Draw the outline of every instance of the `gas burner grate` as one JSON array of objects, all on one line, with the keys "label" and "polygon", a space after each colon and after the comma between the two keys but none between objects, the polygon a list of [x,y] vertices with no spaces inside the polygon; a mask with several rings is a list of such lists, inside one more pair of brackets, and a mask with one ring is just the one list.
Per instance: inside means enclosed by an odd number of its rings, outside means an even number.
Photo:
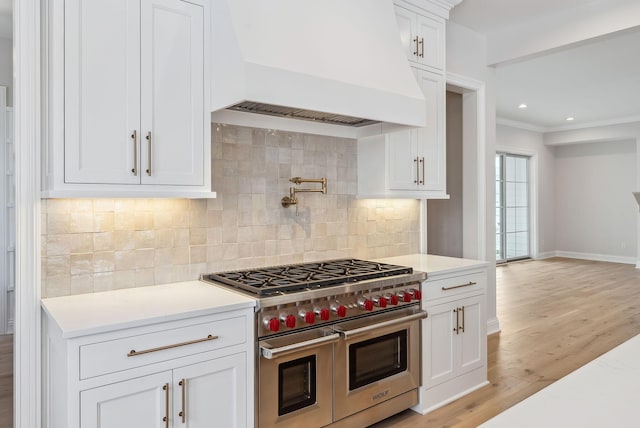
[{"label": "gas burner grate", "polygon": [[357,259],[338,259],[329,261],[267,267],[266,268],[224,272],[204,275],[203,279],[235,287],[263,297],[274,295],[290,293],[303,290],[335,286],[340,284],[349,283],[379,278],[413,273],[413,268]]}]

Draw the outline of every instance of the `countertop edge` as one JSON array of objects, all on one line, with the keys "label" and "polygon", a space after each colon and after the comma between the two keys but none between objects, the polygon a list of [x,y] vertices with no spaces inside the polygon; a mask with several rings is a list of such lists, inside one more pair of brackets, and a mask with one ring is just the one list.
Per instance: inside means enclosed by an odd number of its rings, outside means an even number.
[{"label": "countertop edge", "polygon": [[[255,308],[257,300],[199,281],[187,281],[176,283],[84,294],[40,299],[40,305],[47,317],[59,330],[61,337],[68,339],[97,334],[210,315],[238,310]],[[146,306],[150,309],[137,311]]]}]

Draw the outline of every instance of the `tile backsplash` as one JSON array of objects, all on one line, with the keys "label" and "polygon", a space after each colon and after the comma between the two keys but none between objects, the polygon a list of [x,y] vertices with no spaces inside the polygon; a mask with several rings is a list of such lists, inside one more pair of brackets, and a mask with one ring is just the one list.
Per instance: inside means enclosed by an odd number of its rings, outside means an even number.
[{"label": "tile backsplash", "polygon": [[[217,198],[205,200],[167,199],[49,199],[42,202],[42,295],[46,297],[93,292],[197,279],[201,273],[345,257],[374,258],[414,253],[419,251],[419,206],[416,200],[356,200],[356,140],[214,124],[212,131],[212,176]],[[297,176],[312,178],[327,177],[328,193],[299,193],[299,207],[282,208],[279,200],[289,193],[289,178]],[[295,187],[316,187],[320,185],[311,183]]]}]

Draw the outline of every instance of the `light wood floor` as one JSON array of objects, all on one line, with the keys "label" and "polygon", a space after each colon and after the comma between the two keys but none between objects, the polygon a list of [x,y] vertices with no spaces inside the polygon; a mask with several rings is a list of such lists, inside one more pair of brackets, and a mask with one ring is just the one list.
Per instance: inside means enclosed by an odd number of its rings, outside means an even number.
[{"label": "light wood floor", "polygon": [[[497,268],[497,310],[502,332],[488,337],[488,369],[489,385],[425,416],[407,411],[376,424],[374,428],[453,427],[474,427],[515,404],[640,332],[640,271],[629,265],[556,258],[540,261],[528,261],[513,263]],[[12,361],[13,357],[12,336],[0,336],[0,428],[12,427]]]},{"label": "light wood floor", "polygon": [[443,427],[475,427],[628,339],[640,333],[640,271],[632,265],[556,258],[538,261],[523,261],[497,267],[497,310],[502,332],[488,337],[488,371],[489,385],[424,416],[407,411],[374,425],[376,428]]},{"label": "light wood floor", "polygon": [[13,423],[13,335],[0,335],[0,428],[7,428],[12,427]]}]

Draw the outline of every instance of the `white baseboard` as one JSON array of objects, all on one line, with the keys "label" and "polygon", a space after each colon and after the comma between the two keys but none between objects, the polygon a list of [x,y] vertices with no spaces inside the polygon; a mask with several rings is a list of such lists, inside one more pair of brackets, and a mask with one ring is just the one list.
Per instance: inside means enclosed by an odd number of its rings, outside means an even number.
[{"label": "white baseboard", "polygon": [[638,261],[636,257],[616,256],[612,255],[600,254],[585,253],[566,251],[555,251],[555,257],[561,257],[597,261],[617,263],[630,264],[638,265]]},{"label": "white baseboard", "polygon": [[501,331],[499,323],[499,321],[496,316],[492,318],[487,320],[487,335],[492,335],[490,334],[498,333]]},{"label": "white baseboard", "polygon": [[533,257],[534,259],[539,260],[546,259],[554,257],[556,257],[556,251],[547,251],[549,252],[545,252],[539,253]]}]

